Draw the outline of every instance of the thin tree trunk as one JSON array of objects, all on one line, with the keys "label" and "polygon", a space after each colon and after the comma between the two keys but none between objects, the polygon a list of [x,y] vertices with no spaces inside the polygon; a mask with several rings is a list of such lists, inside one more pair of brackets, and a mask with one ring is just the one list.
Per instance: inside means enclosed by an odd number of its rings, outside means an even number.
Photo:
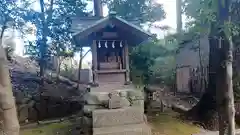
[{"label": "thin tree trunk", "polygon": [[224,46],[226,45],[222,37],[224,36],[222,35],[220,35],[218,52],[219,60],[217,66],[218,64],[217,76],[216,81],[217,83],[216,88],[218,91],[216,92],[217,102],[218,117],[219,131],[219,135],[224,135],[227,128],[226,114],[224,102],[225,90],[227,89],[225,84],[226,72],[224,65],[222,65],[225,59],[224,48],[225,50]]},{"label": "thin tree trunk", "polygon": [[48,23],[51,21],[53,12],[53,0],[50,1],[49,15],[48,13],[47,18],[48,19],[45,19],[45,15],[46,11],[44,10],[45,8],[44,0],[40,0],[41,15],[42,27],[42,39],[40,45],[40,51],[41,55],[40,62],[40,73],[41,81],[41,85],[44,86],[45,69],[46,67],[46,57],[48,49],[47,46],[47,38],[49,29],[48,28]]},{"label": "thin tree trunk", "polygon": [[187,116],[189,116],[195,120],[204,123],[205,127],[206,128],[212,130],[216,130],[218,129],[218,125],[210,124],[212,123],[209,124],[210,121],[214,119],[217,112],[216,95],[216,85],[217,87],[216,81],[217,75],[216,77],[216,72],[218,68],[219,58],[218,46],[218,41],[214,36],[217,30],[212,26],[215,26],[216,25],[212,25],[211,28],[211,32],[209,35],[209,68],[208,77],[209,79],[208,86],[201,98],[199,102],[189,111],[188,110]]},{"label": "thin tree trunk", "polygon": [[205,84],[204,86],[204,78],[205,80],[204,75],[203,71],[204,73],[203,68],[204,68],[203,65],[203,61],[201,51],[201,44],[199,39],[198,44],[198,53],[199,57],[200,71],[200,78],[201,76],[200,81],[200,93],[201,95],[203,91],[205,87],[204,88]]},{"label": "thin tree trunk", "polygon": [[59,81],[59,78],[61,70],[61,60],[60,56],[57,56],[58,63],[57,61],[58,64],[57,69],[57,81]]},{"label": "thin tree trunk", "polygon": [[83,53],[83,49],[81,46],[80,51],[80,57],[79,61],[78,74],[78,84],[77,89],[78,89],[81,82],[81,71],[82,67]]},{"label": "thin tree trunk", "polygon": [[233,83],[232,79],[233,71],[232,65],[233,59],[233,44],[231,36],[229,39],[229,46],[227,50],[226,51],[227,58],[226,67],[226,73],[227,71],[226,77],[227,89],[228,91],[226,92],[227,102],[227,110],[226,108],[228,119],[228,124],[229,122],[228,129],[228,135],[235,135],[235,111],[234,100]]},{"label": "thin tree trunk", "polygon": [[233,92],[232,77],[232,62],[233,58],[232,51],[233,45],[231,42],[231,38],[229,41],[226,37],[224,33],[222,33],[220,37],[224,37],[225,38],[220,38],[221,46],[219,50],[219,56],[221,60],[219,64],[219,68],[217,74],[217,101],[218,105],[219,125],[219,134],[222,135],[228,134],[229,135],[235,135],[235,117],[234,98]]},{"label": "thin tree trunk", "polygon": [[19,135],[19,130],[20,128],[18,120],[17,114],[14,97],[13,96],[12,88],[9,73],[9,71],[7,67],[7,61],[6,57],[5,52],[2,45],[3,40],[3,36],[4,32],[6,29],[5,24],[2,28],[2,29],[0,37],[0,52],[1,50],[0,57],[0,110],[2,122],[1,128],[3,129],[4,134],[11,135]]},{"label": "thin tree trunk", "polygon": [[182,30],[182,0],[176,0],[176,7],[177,21],[177,33],[180,33]]},{"label": "thin tree trunk", "polygon": [[[218,85],[222,85],[222,86],[219,90],[220,95],[218,104],[220,108],[220,112],[219,113],[220,117],[223,117],[223,119],[219,119],[219,124],[224,126],[219,129],[219,134],[222,135],[226,134],[231,135],[235,135],[235,118],[234,97],[233,91],[232,76],[232,67],[233,55],[232,53],[233,49],[233,45],[231,35],[227,35],[226,31],[223,32],[223,30],[220,33],[220,34],[219,38],[224,40],[219,42],[223,43],[220,50],[221,50],[221,56],[220,54],[221,60],[221,64],[220,62],[219,69],[220,69],[218,73],[219,75],[218,79],[221,80]],[[220,25],[220,29],[224,29],[225,23],[231,20],[230,16],[229,11],[231,5],[231,1],[227,0],[221,1],[223,0],[218,0],[218,17]]]}]

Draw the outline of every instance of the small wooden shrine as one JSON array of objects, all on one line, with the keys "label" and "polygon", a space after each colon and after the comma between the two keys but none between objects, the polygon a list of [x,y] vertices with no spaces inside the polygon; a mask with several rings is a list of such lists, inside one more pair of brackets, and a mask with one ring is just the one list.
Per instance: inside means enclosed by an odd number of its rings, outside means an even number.
[{"label": "small wooden shrine", "polygon": [[[92,63],[93,83],[98,85],[111,83],[114,82],[118,82],[123,84],[127,84],[130,82],[129,67],[129,47],[132,46],[137,45],[148,39],[151,35],[135,25],[119,17],[113,13],[106,17],[97,20],[93,23],[87,23],[83,26],[80,22],[76,22],[75,28],[74,41],[77,46],[87,47],[91,47],[92,55]],[[86,27],[79,30],[77,30],[77,25],[79,26]]]}]

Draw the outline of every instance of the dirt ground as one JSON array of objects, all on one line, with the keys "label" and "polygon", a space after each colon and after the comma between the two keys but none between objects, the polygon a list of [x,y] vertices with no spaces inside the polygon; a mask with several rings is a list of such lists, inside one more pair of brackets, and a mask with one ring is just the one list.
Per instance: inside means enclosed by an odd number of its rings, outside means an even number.
[{"label": "dirt ground", "polygon": [[[149,114],[147,115],[149,124],[152,128],[152,135],[189,135],[201,132],[201,128],[186,122],[182,121],[181,120],[177,118],[179,114],[175,112],[169,111],[168,112],[153,114]],[[71,135],[80,135],[81,133],[81,126],[79,125],[79,121],[65,121],[65,122],[50,124],[42,126],[32,128],[28,129],[22,129],[20,135]]]}]

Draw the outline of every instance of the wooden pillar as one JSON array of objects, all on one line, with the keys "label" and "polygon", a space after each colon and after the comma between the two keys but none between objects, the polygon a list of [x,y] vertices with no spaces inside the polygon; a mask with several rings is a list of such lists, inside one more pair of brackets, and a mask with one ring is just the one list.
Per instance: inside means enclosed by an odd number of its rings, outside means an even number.
[{"label": "wooden pillar", "polygon": [[126,73],[125,84],[129,84],[130,82],[130,74],[129,59],[129,48],[127,42],[128,41],[125,41],[124,50],[125,54],[124,52],[125,56],[125,63]]},{"label": "wooden pillar", "polygon": [[97,60],[97,45],[96,40],[94,40],[92,46],[92,59],[93,73],[93,81],[94,85],[98,85],[98,77],[97,72],[98,68],[97,70],[98,65]]}]

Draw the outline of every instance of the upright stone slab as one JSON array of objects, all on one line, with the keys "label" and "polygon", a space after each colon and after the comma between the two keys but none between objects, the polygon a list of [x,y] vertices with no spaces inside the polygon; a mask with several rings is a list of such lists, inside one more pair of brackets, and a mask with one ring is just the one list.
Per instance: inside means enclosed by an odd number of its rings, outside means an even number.
[{"label": "upright stone slab", "polygon": [[116,109],[120,108],[129,107],[130,105],[130,103],[128,99],[127,98],[127,97],[122,96],[122,94],[114,92],[115,93],[111,93],[109,94],[108,107],[110,109]]},{"label": "upright stone slab", "polygon": [[94,128],[109,127],[122,125],[137,124],[144,123],[144,114],[143,110],[138,108],[132,107],[125,107],[127,108],[115,109],[98,109],[93,111],[92,116],[93,122],[93,126]]},{"label": "upright stone slab", "polygon": [[93,131],[93,135],[151,135],[151,129],[145,124],[135,124],[131,125],[127,125],[111,127],[98,128],[94,128]]},{"label": "upright stone slab", "polygon": [[121,99],[118,92],[111,92],[113,93],[109,93],[108,107],[109,109],[113,109],[122,108],[123,107],[121,102],[123,101]]}]

